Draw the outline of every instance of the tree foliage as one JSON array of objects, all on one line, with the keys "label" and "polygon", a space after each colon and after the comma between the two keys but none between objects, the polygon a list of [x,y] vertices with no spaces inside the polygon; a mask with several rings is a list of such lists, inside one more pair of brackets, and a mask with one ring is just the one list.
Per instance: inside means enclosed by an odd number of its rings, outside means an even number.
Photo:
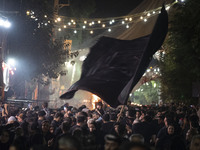
[{"label": "tree foliage", "polygon": [[199,18],[200,10],[200,4],[198,0],[188,0],[183,4],[177,4],[174,10],[170,14],[169,30],[167,39],[164,46],[165,51],[165,55],[162,59],[161,66],[161,71],[162,75],[161,80],[162,86],[162,96],[163,100],[171,100],[175,101],[180,102],[180,101],[189,102],[193,100],[192,95],[192,84],[200,82],[200,42],[199,44],[200,38],[200,16]]},{"label": "tree foliage", "polygon": [[158,89],[159,91],[159,86],[160,84],[158,80],[153,80],[144,84],[138,89],[134,92],[134,102],[141,104],[146,104],[144,105],[151,104],[153,103],[151,102],[158,102],[159,97],[158,93],[159,95]]}]

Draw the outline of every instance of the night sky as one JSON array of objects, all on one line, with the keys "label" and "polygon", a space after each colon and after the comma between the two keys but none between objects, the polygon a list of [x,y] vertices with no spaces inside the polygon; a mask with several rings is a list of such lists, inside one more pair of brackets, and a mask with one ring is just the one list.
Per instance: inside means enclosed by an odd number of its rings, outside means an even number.
[{"label": "night sky", "polygon": [[[95,13],[92,14],[91,17],[100,17],[98,18],[105,17],[114,17],[119,16],[126,15],[132,10],[139,4],[144,0],[122,0],[124,1],[118,0],[96,0],[96,9]],[[0,0],[0,10],[9,11],[20,11],[21,3],[28,0]],[[63,2],[68,0],[60,0],[60,2]],[[84,1],[80,0],[80,3]],[[67,8],[64,9],[67,10]],[[53,0],[48,0],[51,1]]]}]

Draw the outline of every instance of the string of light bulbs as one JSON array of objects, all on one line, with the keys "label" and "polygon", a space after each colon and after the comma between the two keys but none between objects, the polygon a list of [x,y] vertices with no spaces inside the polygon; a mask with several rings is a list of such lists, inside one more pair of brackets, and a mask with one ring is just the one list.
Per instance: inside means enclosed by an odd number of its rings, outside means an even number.
[{"label": "string of light bulbs", "polygon": [[[40,28],[42,26],[46,26],[51,23],[54,23],[56,30],[61,31],[67,29],[74,30],[75,35],[78,31],[83,30],[85,30],[90,32],[90,34],[94,34],[94,30],[106,30],[109,32],[111,32],[113,28],[121,26],[126,26],[124,27],[128,29],[132,24],[142,21],[147,22],[149,18],[159,14],[160,12],[161,7],[158,7],[158,8],[147,11],[145,11],[141,13],[133,14],[125,16],[114,17],[110,18],[92,18],[94,19],[88,18],[72,18],[64,16],[60,16],[53,21],[55,22],[52,22],[49,20],[47,15],[44,15],[43,21],[42,22],[38,22],[38,28]],[[39,21],[37,17],[33,11],[27,11],[26,13],[31,19],[35,19],[35,21]],[[172,6],[178,2],[177,0],[175,2],[166,5],[166,10],[169,10]]]}]

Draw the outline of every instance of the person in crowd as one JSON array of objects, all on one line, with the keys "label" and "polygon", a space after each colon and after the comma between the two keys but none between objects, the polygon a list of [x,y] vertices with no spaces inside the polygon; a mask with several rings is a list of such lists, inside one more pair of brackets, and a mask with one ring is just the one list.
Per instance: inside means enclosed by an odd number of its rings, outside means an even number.
[{"label": "person in crowd", "polygon": [[191,142],[190,146],[190,150],[200,150],[200,134],[193,136]]},{"label": "person in crowd", "polygon": [[45,101],[42,105],[42,109],[45,113],[46,115],[45,116],[46,118],[50,116],[50,111],[48,107],[48,103],[46,102]]},{"label": "person in crowd", "polygon": [[146,145],[142,144],[142,143],[128,142],[129,143],[125,143],[120,146],[119,150],[151,150],[151,148]]},{"label": "person in crowd", "polygon": [[96,105],[96,107],[95,111],[101,116],[103,116],[104,113],[103,106],[102,102],[98,102]]},{"label": "person in crowd", "polygon": [[163,134],[161,136],[156,143],[156,149],[159,150],[170,150],[171,145],[172,141],[172,139],[174,136],[174,129],[175,131],[174,126],[174,124],[170,123],[168,123],[168,126],[166,132]]},{"label": "person in crowd", "polygon": [[154,136],[156,132],[155,131],[155,127],[151,124],[152,118],[150,116],[146,115],[142,120],[142,122],[138,123],[133,125],[132,129],[132,133],[135,134],[140,134],[144,137],[145,141],[145,143],[150,144],[150,139],[151,141],[153,134]]},{"label": "person in crowd", "polygon": [[140,134],[132,134],[129,138],[130,143],[131,142],[138,143],[144,143],[144,137]]},{"label": "person in crowd", "polygon": [[105,141],[104,150],[118,150],[119,146],[120,146],[121,142],[120,138],[110,134],[106,135],[104,139],[105,139]]}]

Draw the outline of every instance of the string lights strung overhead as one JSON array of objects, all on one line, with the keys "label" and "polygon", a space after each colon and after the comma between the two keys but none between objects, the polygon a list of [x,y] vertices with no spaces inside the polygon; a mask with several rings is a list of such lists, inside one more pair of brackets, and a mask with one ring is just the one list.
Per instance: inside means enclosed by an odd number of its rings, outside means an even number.
[{"label": "string lights strung overhead", "polygon": [[[86,18],[72,18],[64,16],[60,16],[54,20],[56,30],[61,31],[65,29],[68,29],[73,30],[73,31],[75,34],[79,32],[77,31],[84,30],[89,31],[90,34],[92,34],[96,31],[94,30],[106,30],[109,32],[111,32],[113,28],[121,26],[125,26],[123,27],[129,29],[132,24],[143,21],[143,22],[147,22],[150,18],[159,14],[160,12],[161,7],[154,9],[140,13],[123,16],[108,18],[92,18],[94,19]],[[46,26],[52,22],[49,20],[47,15],[44,15],[44,21],[38,22],[38,28],[42,26],[40,25],[44,25]],[[35,21],[38,21],[38,19],[34,12],[32,11],[27,11],[26,13],[31,19],[35,19]],[[169,10],[174,4],[178,3],[178,0],[175,1],[175,2],[166,5],[166,10]]]}]

